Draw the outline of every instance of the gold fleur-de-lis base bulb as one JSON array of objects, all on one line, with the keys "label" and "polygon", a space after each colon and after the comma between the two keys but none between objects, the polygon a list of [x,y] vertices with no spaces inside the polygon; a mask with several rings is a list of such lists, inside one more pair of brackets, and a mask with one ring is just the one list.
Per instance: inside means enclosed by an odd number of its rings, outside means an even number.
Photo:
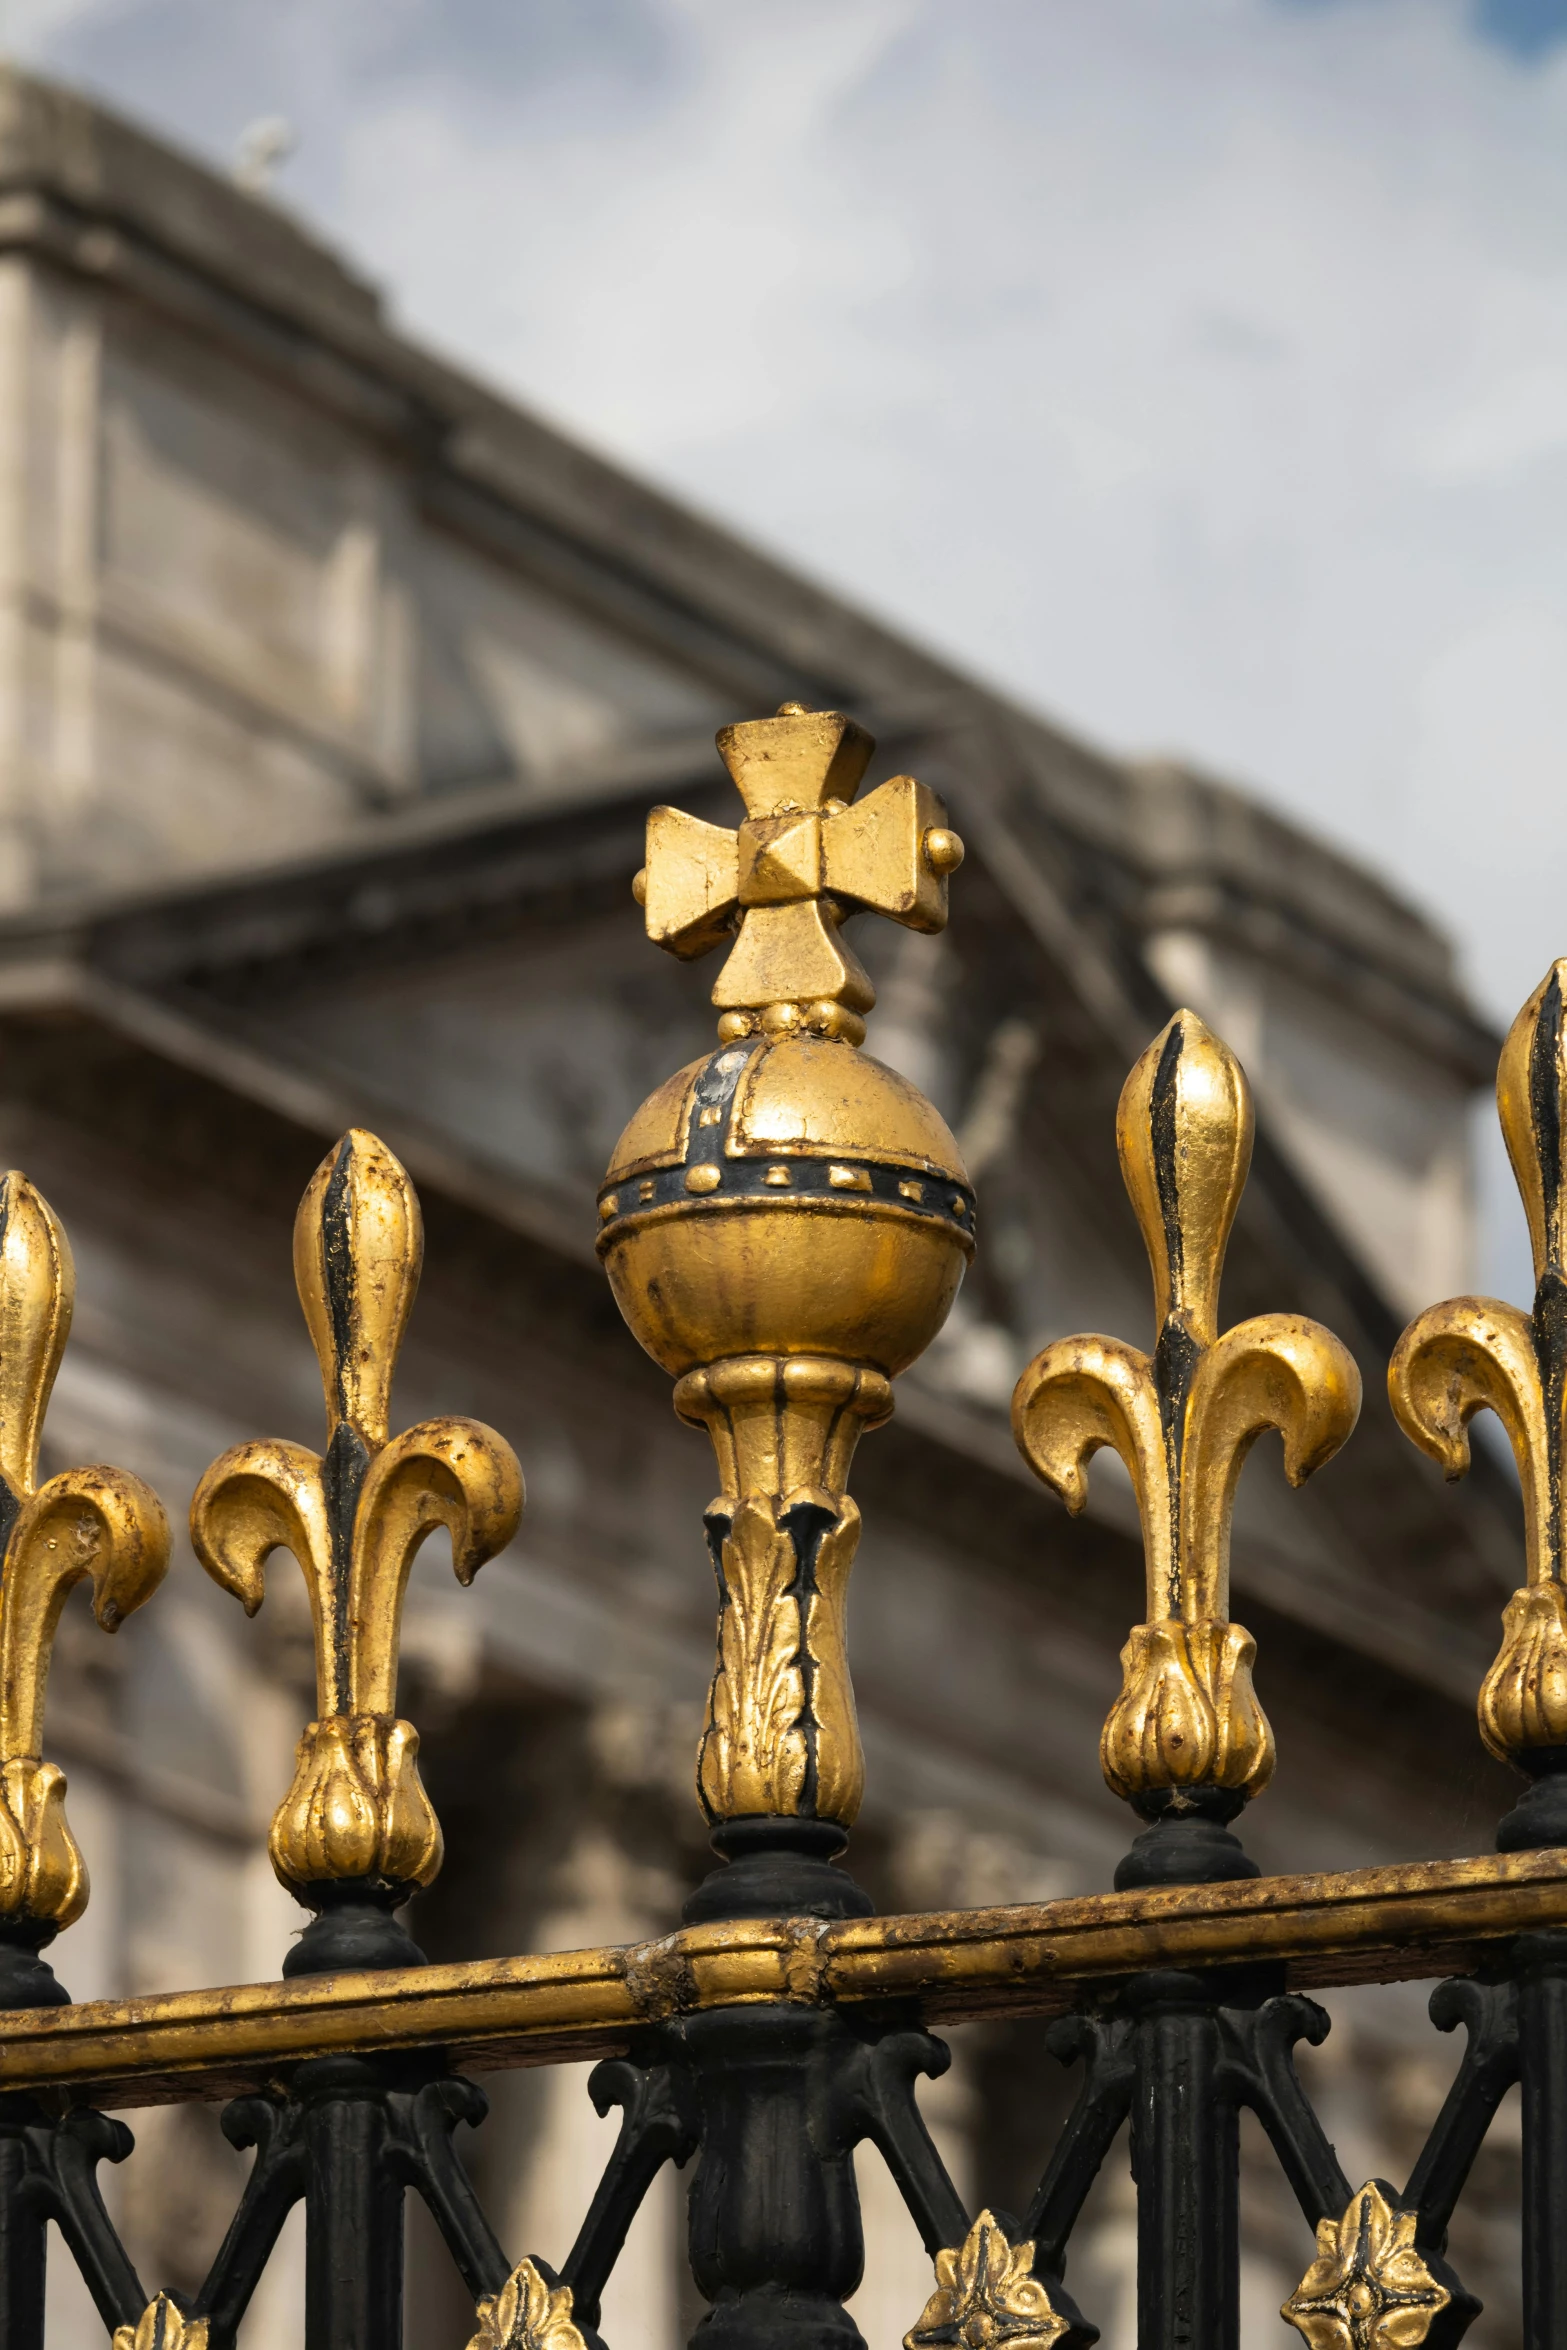
[{"label": "gold fleur-de-lis base bulb", "polygon": [[1097,1334],[1064,1339],[1046,1347],[1024,1373],[1014,1396],[1013,1429],[1024,1458],[1075,1514],[1087,1503],[1086,1464],[1104,1446],[1117,1451],[1132,1477],[1144,1539],[1148,1613],[1122,1650],[1123,1688],[1101,1736],[1106,1782],[1154,1825],[1117,1872],[1117,1886],[1257,1873],[1226,1826],[1272,1774],[1274,1740],[1253,1688],[1254,1641],[1229,1615],[1231,1517],[1240,1468],[1254,1440],[1269,1428],[1282,1434],[1287,1477],[1297,1486],[1341,1446],[1358,1418],[1361,1380],[1346,1347],[1321,1326],[1288,1312],[1256,1317],[1220,1334],[1218,1308],[1222,1264],[1250,1162],[1254,1113],[1241,1065],[1194,1013],[1181,1009],[1135,1064],[1121,1095],[1116,1134],[1122,1173],[1149,1255],[1155,1294],[1156,1344],[1151,1354]]},{"label": "gold fleur-de-lis base bulb", "polygon": [[666,808],[652,812],[640,890],[650,938],[685,959],[733,938],[713,999],[723,1014],[718,1048],[673,1076],[643,1104],[621,1135],[599,1196],[599,1250],[621,1312],[644,1348],[676,1381],[676,1410],[711,1435],[722,1481],[708,1524],[721,1590],[718,1653],[698,1767],[698,1796],[716,1831],[756,1818],[817,1823],[829,1835],[854,1819],[864,1775],[844,1648],[843,1609],[859,1519],[845,1491],[855,1441],[891,1413],[891,1383],[940,1331],[974,1248],[974,1195],[947,1124],[909,1081],[858,1049],[873,991],[840,936],[846,915],[872,910],[925,933],[941,929],[960,846],[933,794],[907,776],[856,799],[874,745],[848,718],[791,704],[774,717],[725,729],[718,746],[747,808],[734,833]]},{"label": "gold fleur-de-lis base bulb", "polygon": [[[292,1552],[307,1578],[316,1636],[317,1714],[299,1739],[294,1780],[272,1822],[269,1849],[277,1876],[312,1908],[342,1911],[345,1891],[386,1910],[435,1878],[443,1856],[440,1828],[417,1771],[418,1732],[396,1712],[399,1628],[409,1573],[419,1545],[438,1527],[450,1532],[454,1570],[463,1584],[513,1537],[522,1509],[522,1481],[512,1449],[492,1429],[463,1417],[433,1420],[389,1436],[391,1382],[422,1264],[422,1231],[417,1199],[406,1172],[376,1136],[352,1129],[323,1161],[302,1199],[293,1238],[296,1282],[321,1369],[329,1435],[324,1455],[279,1439],[241,1444],[212,1465],[198,1487],[190,1513],[193,1544],[206,1570],[253,1613],[263,1601],[265,1560],[276,1548]],[[284,1972],[333,1963],[371,1963],[344,1926],[338,1935],[312,1928]],[[384,1963],[412,1962],[419,1954],[395,1928],[379,1937]]]}]

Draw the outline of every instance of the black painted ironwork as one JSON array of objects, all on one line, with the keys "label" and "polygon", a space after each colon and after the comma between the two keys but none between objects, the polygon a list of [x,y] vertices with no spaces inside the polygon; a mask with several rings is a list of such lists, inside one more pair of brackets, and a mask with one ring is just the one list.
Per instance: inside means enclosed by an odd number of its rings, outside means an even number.
[{"label": "black painted ironwork", "polygon": [[[615,2147],[573,2247],[543,2281],[571,2288],[573,2325],[594,2350],[603,2293],[636,2212],[664,2164],[690,2169],[690,2265],[709,2309],[695,2339],[701,2350],[854,2350],[861,2337],[844,2305],[860,2281],[863,2249],[852,2158],[863,2141],[882,2154],[929,2253],[960,2245],[972,2223],[920,2116],[915,2083],[947,2069],[948,2047],[907,2015],[853,2019],[829,2009],[781,2003],[718,2008],[646,2028],[626,2055],[598,2065],[588,2087],[598,2112],[622,2114]],[[1066,2350],[1087,2350],[1098,2330],[1067,2294],[1068,2247],[1089,2188],[1125,2122],[1138,2198],[1139,2350],[1227,2350],[1238,2338],[1238,2121],[1243,2108],[1257,2114],[1306,2221],[1339,2223],[1354,2195],[1295,2072],[1293,2048],[1325,2039],[1329,2018],[1313,2000],[1281,1992],[1275,1969],[1146,1971],[1100,2003],[1050,2026],[1051,2053],[1081,2070],[1080,2090],[1026,2213],[1001,2223],[1014,2243],[1029,2242]],[[474,2301],[501,2293],[513,2264],[485,2219],[453,2139],[458,2125],[483,2122],[486,2097],[440,2059],[320,2055],[298,2064],[285,2090],[235,2099],[222,2115],[225,2135],[255,2159],[233,2222],[184,2318],[205,2321],[212,2350],[231,2345],[288,2213],[301,2200],[306,2210],[306,2350],[391,2350],[402,2342],[403,2199],[422,2196]],[[1567,2171],[1567,1934],[1523,1934],[1489,1976],[1444,1981],[1430,1999],[1434,2025],[1467,2036],[1453,2083],[1403,2191],[1379,2183],[1389,2209],[1413,2216],[1412,2243],[1441,2307],[1420,2341],[1457,2343],[1480,2306],[1445,2265],[1446,2228],[1501,2097],[1523,2082],[1525,2350],[1558,2350],[1567,2336],[1567,2233],[1559,2220]],[[0,2102],[0,2350],[43,2350],[46,2227],[54,2222],[108,2329],[136,2327],[149,2301],[106,2211],[96,2172],[131,2152],[131,2131],[91,2108],[55,2114],[17,2095]],[[743,1912],[748,1870],[734,1869]]]}]

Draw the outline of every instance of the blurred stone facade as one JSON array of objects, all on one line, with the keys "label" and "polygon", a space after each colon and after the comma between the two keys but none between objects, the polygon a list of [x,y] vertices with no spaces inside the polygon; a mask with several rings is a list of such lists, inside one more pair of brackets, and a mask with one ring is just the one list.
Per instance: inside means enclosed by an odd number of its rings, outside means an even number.
[{"label": "blurred stone facade", "polygon": [[[863,938],[882,995],[868,1047],[924,1084],[957,1130],[981,1197],[982,1254],[949,1327],[855,1467],[866,1524],[851,1624],[871,1783],[855,1865],[887,1907],[1034,1899],[1105,1886],[1132,1825],[1099,1781],[1096,1739],[1143,1583],[1129,1490],[1101,1467],[1080,1525],[1027,1478],[1006,1431],[1010,1385],[1040,1342],[1078,1328],[1147,1332],[1148,1272],[1113,1162],[1113,1110],[1125,1068],[1180,1000],[1223,1030],[1256,1084],[1260,1142],[1225,1289],[1227,1316],[1296,1307],[1330,1323],[1362,1361],[1368,1408],[1346,1455],[1298,1496],[1266,1447],[1248,1468],[1236,1530],[1235,1610],[1256,1635],[1281,1766],[1245,1837],[1269,1871],[1485,1850],[1508,1791],[1479,1749],[1471,1708],[1520,1549],[1506,1483],[1487,1465],[1449,1494],[1391,1426],[1382,1367],[1406,1314],[1469,1280],[1468,1117],[1496,1049],[1463,998],[1446,941],[1375,878],[1230,790],[1172,765],[1127,766],[1064,736],[560,437],[399,337],[369,287],[290,219],[71,96],[0,76],[0,1099],[0,1144],[65,1218],[79,1262],[77,1323],[49,1426],[49,1466],[104,1457],[150,1476],[177,1519],[212,1456],[263,1431],[319,1443],[319,1382],[290,1286],[291,1214],[311,1168],[349,1122],[380,1131],[421,1185],[428,1247],[396,1413],[477,1412],[516,1443],[531,1487],[523,1534],[466,1594],[427,1556],[410,1599],[401,1708],[419,1723],[450,1859],[410,1922],[432,1958],[625,1940],[665,1930],[706,1857],[689,1784],[713,1608],[698,1522],[714,1471],[616,1318],[592,1256],[593,1187],[629,1109],[712,1034],[705,977],[649,949],[629,897],[645,808],[659,798],[731,822],[712,730],[790,698],[851,709],[882,738],[874,776],[912,768],[944,793],[970,849],[944,939]],[[49,1722],[96,1895],[54,1956],[77,1998],[273,1977],[298,1921],[263,1852],[313,1686],[304,1585],[285,1558],[252,1625],[181,1552],[164,1592],[110,1644],[74,1604],[62,1630]],[[1452,2063],[1411,1986],[1349,1996],[1311,2072],[1350,2174],[1402,2176]],[[608,2139],[573,2067],[503,2076],[471,2156],[507,2247],[563,2257]],[[1005,2206],[1024,2201],[1070,2089],[1032,2024],[956,2032],[958,2061],[927,2107],[962,2182]],[[148,2285],[193,2285],[224,2228],[242,2171],[205,2108],[136,2116],[141,2147],[113,2188]],[[693,2319],[677,2256],[679,2184],[666,2178],[638,2225],[605,2309],[614,2350],[673,2350]],[[929,2289],[917,2243],[871,2153],[861,2174],[871,2252],[858,2312],[873,2350],[892,2350]],[[1130,2185],[1119,2153],[1085,2223],[1070,2275],[1111,2350],[1132,2350]],[[1247,2346],[1290,2340],[1275,2313],[1310,2248],[1265,2160],[1247,2168]],[[1454,2253],[1493,2304],[1471,2339],[1506,2350],[1514,2167],[1503,2114]],[[466,2312],[429,2231],[416,2225],[409,2338],[429,2350],[466,2341]],[[245,2331],[247,2350],[287,2350],[298,2338],[299,2244],[292,2230]],[[55,2350],[102,2340],[62,2257],[54,2263]]]}]

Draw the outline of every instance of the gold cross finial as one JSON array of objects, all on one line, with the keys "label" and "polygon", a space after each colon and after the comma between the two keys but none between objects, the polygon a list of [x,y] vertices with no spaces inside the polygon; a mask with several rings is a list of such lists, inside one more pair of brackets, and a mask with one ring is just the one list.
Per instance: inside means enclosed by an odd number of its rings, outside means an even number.
[{"label": "gold cross finial", "polygon": [[965,853],[936,794],[910,776],[897,776],[851,805],[874,749],[873,739],[848,718],[789,702],[773,717],[721,729],[716,745],[746,805],[746,819],[733,832],[663,805],[648,818],[646,862],[634,886],[650,938],[683,960],[695,959],[739,931],[712,992],[724,1041],[751,1034],[817,1033],[859,1044],[876,994],[867,973],[839,933],[851,913],[872,910],[924,933],[940,932],[947,920],[947,879]]}]

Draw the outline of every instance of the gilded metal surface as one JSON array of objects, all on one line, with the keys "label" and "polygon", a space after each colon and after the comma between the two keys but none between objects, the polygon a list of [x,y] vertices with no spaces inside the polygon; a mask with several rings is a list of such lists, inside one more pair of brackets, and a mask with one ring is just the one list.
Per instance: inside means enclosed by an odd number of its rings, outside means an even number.
[{"label": "gilded metal surface", "polygon": [[1057,2014],[1081,1999],[1083,1989],[1150,1969],[1277,1961],[1293,1988],[1422,1978],[1479,1967],[1522,1931],[1567,1927],[1567,1853],[1551,1850],[1349,1872],[1086,1896],[1045,1904],[826,1923],[812,1919],[730,1921],[689,1927],[649,1944],[387,1971],[355,1972],[8,2014],[0,2019],[0,2090],[54,2090],[125,2106],[268,2085],[282,2067],[307,2055],[441,2048],[470,2068],[551,2062],[615,2050],[646,2023],[729,2004],[916,2004],[928,2022],[992,2015]]},{"label": "gilded metal surface", "polygon": [[1281,2314],[1315,2350],[1417,2350],[1452,2299],[1451,2292],[1431,2273],[1415,2242],[1417,2213],[1394,2208],[1379,2182],[1371,2181],[1359,2191],[1340,2220],[1322,2219],[1317,2228],[1317,2256],[1298,2288],[1282,2306]]},{"label": "gilded metal surface", "polygon": [[18,1172],[0,1180],[0,1597],[0,1917],[64,1926],[80,1915],[88,1900],[87,1870],[64,1815],[65,1774],[41,1756],[45,1693],[54,1639],[67,1595],[78,1581],[91,1578],[96,1620],[111,1632],[152,1594],[167,1568],[171,1535],[160,1501],[140,1479],[110,1467],[66,1470],[38,1486],[38,1458],[45,1413],[71,1325],[75,1272],[64,1230],[37,1190]]},{"label": "gilded metal surface", "polygon": [[982,2210],[961,2247],[941,2250],[935,2257],[936,2288],[917,2323],[903,2338],[905,2350],[989,2350],[993,2346],[1010,2346],[1010,2350],[1050,2350],[1069,2329],[1069,2322],[1054,2309],[1046,2286],[1032,2275],[1033,2242],[1012,2243],[989,2209]]},{"label": "gilded metal surface", "polygon": [[569,2287],[551,2287],[532,2260],[525,2258],[514,2270],[499,2294],[485,2297],[477,2304],[478,2329],[469,2342],[468,2350],[586,2350],[584,2338],[573,2318],[573,2297]]},{"label": "gilded metal surface", "polygon": [[1102,1733],[1101,1758],[1108,1784],[1126,1798],[1197,1785],[1255,1794],[1272,1774],[1274,1741],[1252,1688],[1252,1637],[1228,1618],[1231,1523],[1238,1476],[1253,1441],[1269,1428],[1282,1434],[1286,1472],[1296,1486],[1331,1457],[1356,1425],[1360,1378],[1346,1347],[1323,1327],[1296,1314],[1268,1314],[1219,1333],[1218,1300],[1223,1258],[1250,1161],[1253,1125],[1249,1088],[1237,1060],[1192,1012],[1183,1009],[1139,1059],[1122,1091],[1116,1128],[1120,1164],[1153,1269],[1157,1339],[1151,1355],[1115,1339],[1092,1335],[1062,1339],[1045,1348],[1021,1377],[1014,1397],[1013,1429],[1025,1459],[1075,1514],[1086,1504],[1086,1463],[1101,1446],[1118,1452],[1134,1483],[1144,1539],[1148,1620],[1133,1628],[1122,1656],[1123,1689]]},{"label": "gilded metal surface", "polygon": [[1432,1306],[1406,1329],[1390,1362],[1388,1393],[1405,1434],[1437,1461],[1451,1481],[1470,1467],[1469,1420],[1487,1407],[1502,1421],[1518,1465],[1524,1507],[1527,1583],[1506,1605],[1503,1644],[1480,1693],[1478,1713],[1484,1743],[1502,1760],[1567,1744],[1567,1584],[1562,1491],[1567,1405],[1567,1191],[1563,1182],[1562,1142],[1567,1100],[1567,961],[1557,961],[1522,1009],[1505,1042],[1496,1081],[1499,1117],[1529,1224],[1537,1286],[1532,1316],[1496,1299],[1466,1295]]},{"label": "gilded metal surface", "polygon": [[666,1081],[634,1115],[616,1147],[599,1199],[599,1250],[622,1314],[646,1351],[678,1380],[676,1409],[711,1434],[724,1487],[708,1518],[721,1592],[718,1652],[698,1766],[698,1796],[710,1820],[808,1815],[848,1825],[861,1801],[863,1766],[844,1647],[844,1604],[860,1521],[845,1487],[856,1438],[891,1413],[890,1380],[921,1353],[944,1322],[973,1249],[974,1197],[946,1123],[908,1080],[857,1051],[873,993],[837,933],[844,913],[871,908],[920,930],[946,921],[946,877],[962,859],[935,797],[905,776],[850,806],[874,746],[847,718],[788,706],[775,718],[726,729],[718,744],[748,810],[737,834],[662,808],[649,817],[647,866],[638,883],[650,937],[681,956],[696,956],[740,926],[713,1000],[725,1010],[720,1048]]},{"label": "gilded metal surface", "polygon": [[655,808],[648,821],[646,863],[636,882],[650,938],[684,960],[698,957],[735,932],[734,945],[712,992],[724,1038],[809,1032],[860,1042],[875,989],[839,930],[846,915],[869,908],[920,931],[939,931],[946,921],[946,880],[964,855],[937,796],[910,776],[897,777],[852,806],[875,743],[846,717],[786,703],[774,718],[730,726],[718,734],[718,748],[748,811],[737,832],[710,825],[670,807]]},{"label": "gilded metal surface", "polygon": [[324,1456],[280,1439],[238,1445],[207,1469],[191,1505],[192,1542],[206,1570],[253,1614],[263,1601],[265,1562],[275,1549],[291,1551],[306,1575],[315,1629],[318,1711],[299,1742],[294,1781],[272,1823],[269,1848],[277,1876],[293,1890],[322,1882],[367,1878],[393,1884],[429,1884],[441,1866],[441,1832],[417,1772],[418,1733],[395,1713],[401,1611],[412,1561],[423,1540],[439,1526],[449,1530],[456,1576],[463,1584],[513,1537],[523,1504],[520,1473],[512,1450],[493,1430],[467,1418],[437,1418],[390,1437],[389,1392],[422,1261],[422,1230],[416,1194],[402,1166],[376,1137],[355,1128],[324,1159],[301,1201],[294,1232],[295,1280],[322,1372],[329,1433]]},{"label": "gilded metal surface", "polygon": [[[845,1491],[852,1453],[862,1429],[882,1424],[892,1413],[891,1384],[878,1372],[839,1361],[798,1358],[729,1361],[686,1375],[675,1391],[681,1418],[708,1427],[720,1467],[724,1495],[710,1510],[723,1597],[718,1629],[718,1656],[698,1762],[698,1793],[710,1820],[757,1815],[794,1816],[808,1806],[817,1816],[852,1823],[863,1793],[863,1761],[845,1647],[846,1592],[860,1529],[859,1511]],[[815,1515],[803,1534],[811,1549],[809,1578],[802,1588],[797,1545],[803,1535],[796,1511]]]},{"label": "gilded metal surface", "polygon": [[166,2294],[160,2293],[150,2304],[134,2328],[128,2325],[117,2327],[112,2338],[112,2350],[208,2350],[209,2327],[207,2319],[186,2317]]}]

